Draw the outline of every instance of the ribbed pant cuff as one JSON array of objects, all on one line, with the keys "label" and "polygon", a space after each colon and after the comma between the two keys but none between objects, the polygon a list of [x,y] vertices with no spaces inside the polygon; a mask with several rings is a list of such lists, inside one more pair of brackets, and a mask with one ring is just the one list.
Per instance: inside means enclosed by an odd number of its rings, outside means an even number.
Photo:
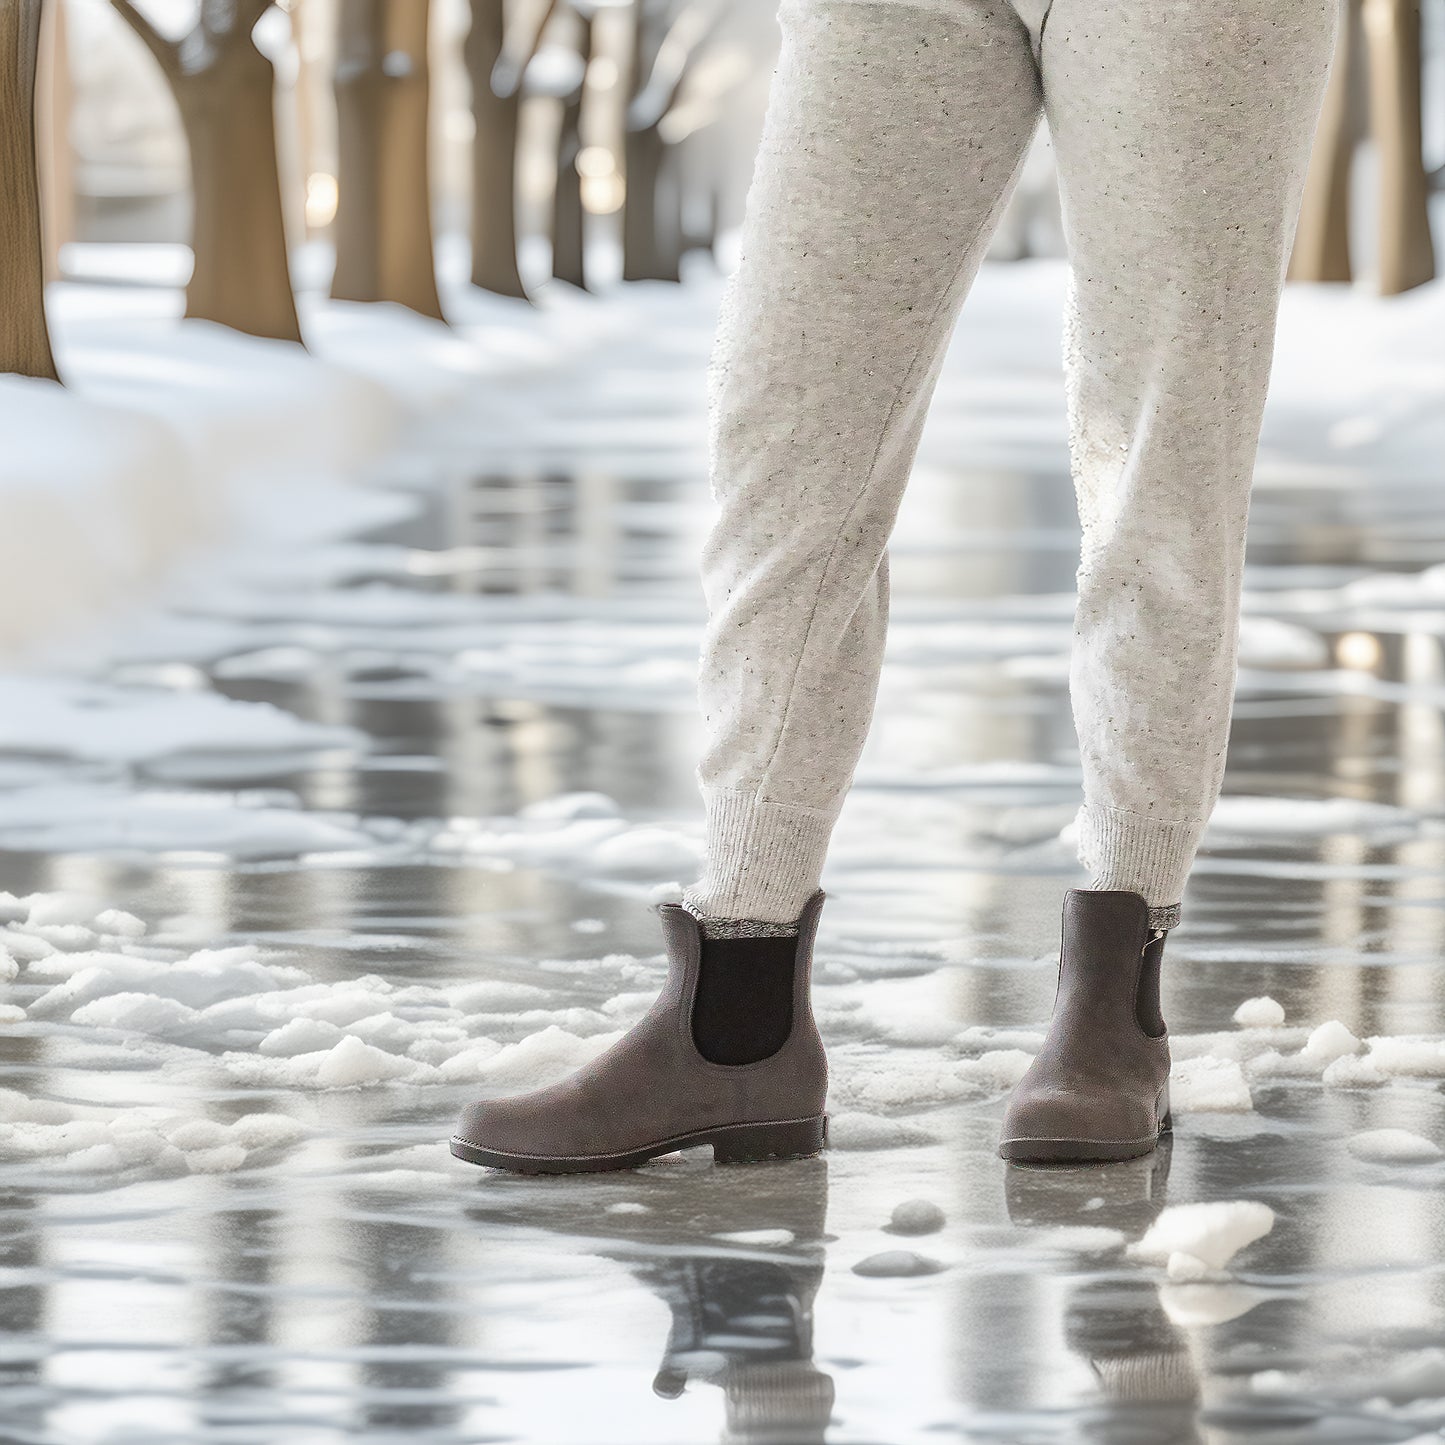
[{"label": "ribbed pant cuff", "polygon": [[1090,874],[1093,888],[1120,889],[1140,893],[1153,910],[1179,903],[1206,821],[1160,821],[1123,809],[1085,804],[1077,816],[1078,858]]},{"label": "ribbed pant cuff", "polygon": [[748,919],[780,923],[793,923],[818,886],[837,812],[759,801],[754,794],[704,787],[703,794],[706,810],[706,854],[703,878],[685,891],[685,902],[714,918]]}]

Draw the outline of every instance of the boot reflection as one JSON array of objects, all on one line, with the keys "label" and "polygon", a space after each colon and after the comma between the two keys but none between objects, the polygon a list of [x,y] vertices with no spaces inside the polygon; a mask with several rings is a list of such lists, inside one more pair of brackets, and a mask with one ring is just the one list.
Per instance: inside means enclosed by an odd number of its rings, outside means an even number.
[{"label": "boot reflection", "polygon": [[[1082,1439],[1115,1440],[1126,1418],[1141,1440],[1202,1441],[1195,1418],[1202,1385],[1187,1335],[1172,1322],[1162,1305],[1158,1286],[1148,1279],[1114,1273],[1111,1277],[1091,1279],[1073,1290],[1065,1307],[1064,1336],[1069,1347],[1088,1364],[1097,1382],[1106,1417],[1084,1422]],[[1012,1222],[1028,1226],[1076,1226],[1084,1222],[1121,1231],[1132,1242],[1144,1234],[1165,1206],[1173,1141],[1166,1135],[1151,1156],[1100,1167],[1008,1165],[1005,1198]]]},{"label": "boot reflection", "polygon": [[722,1445],[821,1445],[832,1413],[835,1384],[813,1361],[813,1309],[826,1261],[827,1159],[817,1158],[733,1169],[692,1162],[587,1179],[584,1208],[568,1181],[493,1175],[483,1200],[469,1208],[469,1216],[493,1223],[516,1222],[565,1234],[594,1253],[621,1263],[671,1310],[672,1323],[652,1388],[660,1397],[677,1399],[691,1383],[710,1383],[723,1391],[725,1418]]}]

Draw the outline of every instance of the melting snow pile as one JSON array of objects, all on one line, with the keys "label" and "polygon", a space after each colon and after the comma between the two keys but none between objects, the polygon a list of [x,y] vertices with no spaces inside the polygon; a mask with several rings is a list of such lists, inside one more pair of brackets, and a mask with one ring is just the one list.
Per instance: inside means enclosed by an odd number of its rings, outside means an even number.
[{"label": "melting snow pile", "polygon": [[1147,1262],[1164,1264],[1171,1279],[1181,1282],[1208,1278],[1222,1270],[1239,1251],[1272,1231],[1275,1215],[1268,1206],[1258,1202],[1238,1201],[1187,1204],[1165,1208],[1142,1239],[1128,1248],[1129,1256]]}]

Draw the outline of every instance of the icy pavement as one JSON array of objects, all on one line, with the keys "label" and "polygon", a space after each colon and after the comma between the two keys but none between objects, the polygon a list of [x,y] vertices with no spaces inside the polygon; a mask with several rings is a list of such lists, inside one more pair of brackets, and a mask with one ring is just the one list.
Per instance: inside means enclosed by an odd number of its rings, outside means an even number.
[{"label": "icy pavement", "polygon": [[703,1150],[595,1179],[515,1179],[458,1164],[443,1143],[463,1102],[555,1078],[612,1041],[651,999],[664,967],[650,901],[691,877],[699,849],[692,686],[701,613],[692,560],[706,522],[702,378],[715,286],[459,319],[473,369],[354,506],[354,527],[216,559],[61,669],[0,677],[0,1436],[8,1442],[578,1442],[1270,1442],[1434,1440],[1445,1423],[1445,1099],[1445,576],[1439,290],[1395,303],[1291,292],[1256,501],[1240,695],[1228,786],[1167,957],[1178,1135],[1154,1158],[1094,1170],[1006,1168],[993,1153],[1003,1094],[1036,1047],[1049,1006],[1061,889],[1077,880],[1067,834],[1079,784],[1064,687],[1076,531],[1064,460],[1055,266],[987,271],[949,364],[894,549],[895,622],[876,724],[827,874],[816,999],[832,1059],[834,1148],[818,1161],[717,1170]]}]

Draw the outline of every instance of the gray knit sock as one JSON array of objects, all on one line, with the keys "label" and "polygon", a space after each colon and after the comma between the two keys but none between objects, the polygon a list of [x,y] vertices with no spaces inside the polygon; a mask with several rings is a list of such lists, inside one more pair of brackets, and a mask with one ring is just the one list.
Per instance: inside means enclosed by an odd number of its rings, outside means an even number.
[{"label": "gray knit sock", "polygon": [[799,922],[784,923],[756,920],[716,917],[705,912],[696,905],[684,894],[681,901],[684,908],[698,920],[704,939],[722,939],[796,936],[799,930]]}]

